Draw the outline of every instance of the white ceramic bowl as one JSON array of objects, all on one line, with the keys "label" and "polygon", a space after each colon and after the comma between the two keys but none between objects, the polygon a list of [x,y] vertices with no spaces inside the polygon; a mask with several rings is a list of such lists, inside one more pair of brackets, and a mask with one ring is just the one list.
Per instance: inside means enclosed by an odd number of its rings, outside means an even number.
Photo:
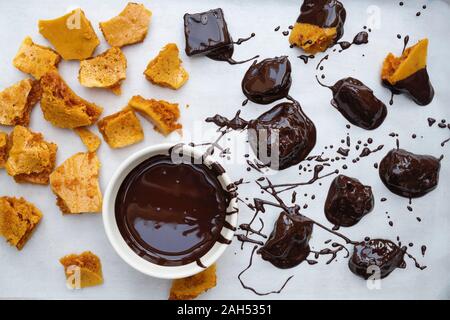
[{"label": "white ceramic bowl", "polygon": [[[123,181],[126,177],[137,165],[150,158],[157,155],[169,155],[169,151],[175,145],[171,144],[160,144],[148,147],[132,155],[121,164],[112,177],[105,192],[102,213],[105,230],[110,243],[121,258],[132,267],[143,273],[157,278],[168,279],[176,279],[191,276],[205,270],[195,262],[186,265],[178,266],[162,266],[150,262],[137,255],[127,244],[123,238],[118,228],[115,216],[115,202],[117,193]],[[203,265],[207,267],[211,266],[224,252],[228,245],[216,242],[213,246],[200,260]],[[227,211],[231,213],[226,216],[226,221],[234,227],[237,228],[237,198],[231,197],[230,205]],[[194,148],[187,145],[182,145],[183,154],[188,156],[192,155],[196,158],[202,157],[202,153]],[[217,178],[225,191],[228,192],[227,188],[232,182],[226,174],[226,172]],[[234,235],[234,231],[224,227],[220,233],[227,239],[232,240]],[[206,157],[203,163],[210,168],[213,163],[218,164],[210,157]]]}]

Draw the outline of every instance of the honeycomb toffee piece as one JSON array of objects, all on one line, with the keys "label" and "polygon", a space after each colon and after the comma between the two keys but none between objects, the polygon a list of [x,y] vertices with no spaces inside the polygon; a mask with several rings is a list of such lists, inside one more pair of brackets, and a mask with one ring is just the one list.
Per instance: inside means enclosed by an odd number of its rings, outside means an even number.
[{"label": "honeycomb toffee piece", "polygon": [[102,268],[101,261],[96,255],[89,251],[87,251],[80,254],[71,254],[63,257],[59,260],[64,269],[67,281],[66,282],[67,286],[72,289],[78,289],[95,286],[99,285],[103,283]]},{"label": "honeycomb toffee piece", "polygon": [[0,131],[0,168],[4,168],[7,159],[8,147],[8,137],[7,133]]},{"label": "honeycomb toffee piece", "polygon": [[172,285],[170,292],[169,300],[190,300],[196,298],[203,293],[216,286],[217,279],[216,274],[216,264],[213,264],[212,266],[201,272],[197,274],[187,278],[173,280]]},{"label": "honeycomb toffee piece", "polygon": [[129,101],[128,106],[139,113],[147,119],[154,124],[155,130],[166,136],[173,132],[173,131],[181,129],[182,125],[177,122],[180,116],[180,112],[178,104],[173,104],[163,100],[145,99],[140,96],[135,96]]},{"label": "honeycomb toffee piece", "polygon": [[139,120],[132,109],[127,108],[123,110],[102,119],[98,122],[98,128],[105,140],[111,148],[122,148],[142,141],[144,137],[143,129]]},{"label": "honeycomb toffee piece", "polygon": [[19,50],[13,61],[13,65],[18,69],[23,72],[29,74],[38,80],[45,74],[48,72],[56,69],[61,59],[60,55],[51,49],[47,47],[41,46],[34,43],[30,37],[26,37],[24,41],[23,41]]},{"label": "honeycomb toffee piece", "polygon": [[10,245],[15,246],[18,250],[22,250],[25,245],[30,238],[43,215],[40,210],[35,207],[32,203],[28,202],[23,198],[7,197],[0,197],[0,236],[4,237]]},{"label": "honeycomb toffee piece", "polygon": [[384,103],[377,98],[373,93],[374,92],[360,81],[354,78],[349,77],[340,80],[333,86],[328,88],[332,89],[333,98],[331,101],[332,106],[336,108],[350,123],[367,130],[373,130],[379,127],[384,121],[387,115],[387,109]]},{"label": "honeycomb toffee piece", "polygon": [[142,4],[132,3],[128,3],[122,12],[117,16],[105,22],[100,22],[100,28],[108,44],[113,47],[121,47],[142,42],[145,38],[148,32],[150,20],[153,13]]},{"label": "honeycomb toffee piece", "polygon": [[184,27],[186,44],[185,51],[188,56],[201,55],[205,55],[213,60],[226,61],[232,64],[237,64],[244,63],[254,58],[238,62],[232,59],[234,51],[234,44],[239,44],[250,39],[254,34],[250,38],[240,39],[236,42],[234,42],[228,31],[227,23],[226,23],[223,12],[221,8],[206,11],[206,12],[184,15]]},{"label": "honeycomb toffee piece", "polygon": [[159,53],[158,56],[153,59],[148,65],[144,73],[147,79],[154,84],[159,86],[166,87],[176,90],[183,86],[189,78],[189,74],[187,72],[182,66],[182,62],[179,56],[179,50],[176,44],[172,43],[168,43]]},{"label": "honeycomb toffee piece", "polygon": [[74,128],[75,133],[79,136],[81,140],[88,150],[90,152],[94,152],[100,147],[101,143],[101,139],[95,134],[87,128],[85,127]]},{"label": "honeycomb toffee piece", "polygon": [[265,244],[258,251],[258,252],[264,260],[268,261],[278,268],[285,269],[295,267],[304,261],[308,256],[310,252],[309,241],[311,237],[313,229],[313,223],[307,218],[301,215],[295,214],[287,214],[286,212],[282,212],[276,221],[273,230]]},{"label": "honeycomb toffee piece", "polygon": [[68,159],[53,172],[50,176],[50,183],[52,191],[57,197],[57,204],[64,214],[94,213],[101,212],[102,202],[102,196],[98,180],[99,176],[100,163],[95,153],[78,153]]},{"label": "honeycomb toffee piece", "polygon": [[81,9],[76,9],[71,12],[61,17],[51,20],[39,20],[39,32],[49,41],[64,60],[83,60],[91,57],[94,51],[100,42],[89,21]]},{"label": "honeycomb toffee piece", "polygon": [[7,173],[14,178],[17,183],[27,183],[48,185],[49,181],[49,176],[55,167],[56,153],[58,148],[56,144],[44,141],[42,134],[32,132],[28,129],[22,126],[16,126],[9,136],[8,149],[9,147],[8,156],[5,166]]},{"label": "honeycomb toffee piece", "polygon": [[370,186],[364,186],[361,182],[356,179],[348,177],[344,175],[340,175],[332,181],[329,190],[324,209],[327,219],[336,226],[350,227],[357,223],[367,214],[373,210],[374,204],[374,197]]},{"label": "honeycomb toffee piece", "polygon": [[405,265],[404,258],[405,251],[390,240],[378,239],[374,239],[368,240],[355,245],[351,256],[349,260],[349,268],[354,274],[364,278],[365,279],[372,278],[378,276],[382,279],[386,277],[397,268],[404,268]]},{"label": "honeycomb toffee piece", "polygon": [[41,107],[45,119],[57,127],[74,129],[74,128],[91,125],[96,122],[103,110],[102,108],[81,98],[74,93],[55,70],[44,75],[41,79],[42,94],[41,103]]},{"label": "honeycomb toffee piece", "polygon": [[121,82],[126,79],[127,60],[121,49],[114,47],[95,57],[84,60],[80,62],[80,67],[78,79],[81,85],[91,88],[107,88],[117,95],[121,94]]},{"label": "honeycomb toffee piece", "polygon": [[292,83],[291,72],[291,64],[287,56],[281,56],[283,57],[268,58],[258,63],[255,61],[246,73],[242,81],[242,89],[244,94],[249,100],[259,104],[269,104],[277,100],[285,98],[288,94]]},{"label": "honeycomb toffee piece", "polygon": [[255,120],[250,121],[248,127],[249,142],[258,158],[263,164],[275,169],[281,170],[297,164],[305,159],[314,147],[316,142],[316,129],[313,123],[303,112],[299,104],[293,103],[281,103],[264,113]]},{"label": "honeycomb toffee piece", "polygon": [[396,57],[390,52],[383,62],[382,72],[381,76],[383,85],[390,89],[393,94],[408,93],[416,104],[422,106],[427,105],[432,102],[434,95],[434,89],[429,79],[427,68],[427,61],[428,39],[423,39],[413,46],[405,49],[400,57]]},{"label": "honeycomb toffee piece", "polygon": [[0,197],[0,235],[4,237],[10,245],[15,246],[19,251],[23,248],[35,229],[42,217],[42,212],[32,204],[22,198],[6,197]]},{"label": "honeycomb toffee piece", "polygon": [[33,108],[41,97],[41,88],[38,81],[29,79],[25,79],[0,92],[0,124],[3,125],[10,126],[19,125],[28,126],[30,121],[30,114]]},{"label": "honeycomb toffee piece", "polygon": [[336,43],[343,35],[343,29],[346,17],[346,12],[342,3],[336,0],[304,0],[302,5],[300,14],[291,32],[289,39],[290,44],[302,48],[306,53],[313,54],[324,51],[328,48]]},{"label": "honeycomb toffee piece", "polygon": [[393,149],[383,158],[379,165],[379,175],[382,181],[389,190],[397,195],[409,198],[415,198],[423,196],[436,188],[439,180],[440,160],[432,156],[426,155],[418,155],[402,149]]}]

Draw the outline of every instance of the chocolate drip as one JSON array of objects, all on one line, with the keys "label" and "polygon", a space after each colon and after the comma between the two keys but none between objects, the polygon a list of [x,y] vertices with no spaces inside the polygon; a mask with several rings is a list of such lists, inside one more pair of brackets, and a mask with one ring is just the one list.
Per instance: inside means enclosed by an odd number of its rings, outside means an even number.
[{"label": "chocolate drip", "polygon": [[344,25],[346,18],[346,12],[342,3],[336,0],[305,0],[301,7],[301,12],[297,20],[298,23],[312,24],[321,28],[336,28],[336,36],[335,41],[338,41],[342,36],[344,32]]},{"label": "chocolate drip", "polygon": [[311,54],[312,55],[301,55],[297,57],[299,58],[306,64],[308,63],[309,59],[314,59],[315,57],[315,56]]},{"label": "chocolate drip", "polygon": [[266,59],[258,63],[254,62],[247,71],[242,81],[242,88],[243,92],[248,99],[259,104],[269,104],[277,100],[285,98],[289,93],[292,81],[291,74],[291,65],[287,56]]},{"label": "chocolate drip", "polygon": [[371,187],[369,186],[364,186],[359,180],[342,175],[340,175],[334,179],[330,186],[324,209],[327,220],[337,226],[349,227],[358,223],[364,216],[372,211],[374,206],[374,199]]},{"label": "chocolate drip", "polygon": [[427,155],[417,155],[402,149],[393,149],[381,160],[379,167],[379,174],[382,181],[391,192],[404,197],[411,198],[421,197],[436,188],[439,180],[440,162],[437,158]]},{"label": "chocolate drip", "polygon": [[374,95],[372,90],[366,86],[360,81],[351,77],[339,80],[335,85],[331,87],[323,85],[316,76],[316,78],[319,84],[332,90],[333,96],[331,103],[349,122],[364,129],[371,130],[378,128],[383,122],[387,114],[387,109],[384,103],[382,102]]},{"label": "chocolate drip", "polygon": [[241,111],[239,110],[232,119],[229,119],[223,116],[219,115],[218,114],[213,117],[210,117],[205,120],[208,123],[213,123],[219,127],[220,128],[229,128],[235,130],[242,130],[248,127],[248,122],[240,117],[240,115]]},{"label": "chocolate drip", "polygon": [[257,248],[257,246],[255,246],[252,251],[250,258],[249,264],[248,265],[244,270],[239,273],[238,278],[243,288],[251,291],[257,295],[262,296],[264,296],[272,294],[278,294],[282,292],[282,291],[288,283],[293,277],[293,276],[288,277],[282,286],[278,290],[274,291],[265,292],[263,293],[259,292],[255,289],[245,284],[244,283],[242,279],[242,275],[248,270],[250,269],[253,263],[253,257],[255,252]]},{"label": "chocolate drip", "polygon": [[352,42],[345,41],[337,42],[337,44],[339,44],[341,48],[341,50],[346,50],[352,46],[353,45],[358,45],[367,44],[368,42],[369,35],[368,34],[366,31],[362,31],[355,35],[355,36]]},{"label": "chocolate drip", "polygon": [[222,228],[233,228],[225,219],[230,200],[230,193],[224,190],[217,178],[218,173],[202,164],[186,163],[174,164],[170,156],[160,155],[145,160],[129,173],[122,183],[118,192],[115,204],[115,215],[120,233],[132,250],[145,259],[156,264],[166,266],[175,266],[184,265],[197,261],[208,252],[217,241],[221,243],[231,243],[221,235]]}]

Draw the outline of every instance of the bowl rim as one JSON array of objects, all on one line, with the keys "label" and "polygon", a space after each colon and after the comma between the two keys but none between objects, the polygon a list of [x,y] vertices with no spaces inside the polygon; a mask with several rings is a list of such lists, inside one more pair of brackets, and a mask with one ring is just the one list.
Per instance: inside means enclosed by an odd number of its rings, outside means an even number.
[{"label": "bowl rim", "polygon": [[[102,208],[102,218],[105,231],[108,239],[117,254],[129,265],[140,272],[153,277],[163,279],[176,279],[188,277],[196,274],[215,263],[225,251],[229,245],[227,244],[216,242],[205,255],[200,258],[201,264],[194,262],[180,266],[163,266],[155,264],[142,258],[130,248],[123,238],[118,228],[115,216],[115,201],[118,190],[126,176],[138,165],[147,159],[157,155],[169,155],[170,150],[174,147],[179,145],[185,152],[187,151],[196,157],[204,156],[203,152],[187,144],[167,143],[163,143],[146,147],[134,153],[121,163],[112,175],[108,183],[104,196]],[[228,228],[222,227],[221,234],[225,239],[232,240],[238,224],[238,204],[237,197],[230,186],[232,182],[224,169],[223,173],[217,177],[224,191],[230,193],[230,201],[225,220],[233,227],[233,230]],[[203,158],[203,162],[207,167],[211,168],[211,164],[218,165],[223,168],[218,162],[209,155]]]}]

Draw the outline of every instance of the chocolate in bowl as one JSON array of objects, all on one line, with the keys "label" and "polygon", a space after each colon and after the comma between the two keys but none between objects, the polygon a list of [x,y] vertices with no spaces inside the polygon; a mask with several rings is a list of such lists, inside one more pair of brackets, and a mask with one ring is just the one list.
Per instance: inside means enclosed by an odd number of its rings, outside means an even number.
[{"label": "chocolate in bowl", "polygon": [[132,169],[123,180],[117,194],[115,201],[115,216],[117,225],[121,235],[126,243],[137,255],[150,262],[160,266],[183,266],[194,262],[203,267],[200,259],[208,253],[217,242],[227,244],[231,241],[221,235],[223,228],[233,228],[226,220],[232,194],[218,179],[225,171],[215,162],[211,166],[197,161],[186,161],[174,163],[170,155],[155,155],[143,161]]}]

